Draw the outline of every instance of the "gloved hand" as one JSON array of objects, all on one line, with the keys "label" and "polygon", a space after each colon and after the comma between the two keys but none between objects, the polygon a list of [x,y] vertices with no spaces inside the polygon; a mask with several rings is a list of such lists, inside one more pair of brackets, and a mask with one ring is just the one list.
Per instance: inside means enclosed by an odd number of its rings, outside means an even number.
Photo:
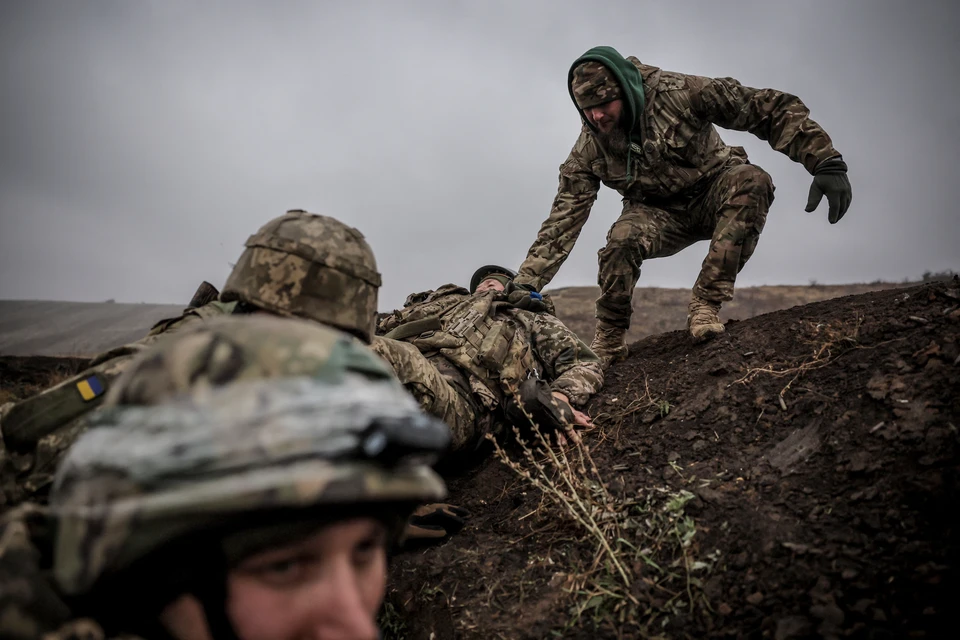
[{"label": "gloved hand", "polygon": [[405,531],[407,542],[439,541],[446,538],[460,531],[465,524],[465,519],[471,515],[468,511],[459,507],[444,503],[433,503],[418,507],[408,519]]},{"label": "gloved hand", "polygon": [[505,288],[504,293],[507,302],[511,304],[514,308],[539,313],[547,310],[547,306],[544,302],[542,295],[534,290],[531,286],[519,284],[510,281]]},{"label": "gloved hand", "polygon": [[831,224],[838,222],[848,210],[852,200],[852,190],[847,174],[847,166],[840,156],[821,162],[815,170],[813,182],[809,191],[808,202],[805,209],[806,212],[812,212],[818,207],[824,195],[827,196],[829,207],[828,219]]}]

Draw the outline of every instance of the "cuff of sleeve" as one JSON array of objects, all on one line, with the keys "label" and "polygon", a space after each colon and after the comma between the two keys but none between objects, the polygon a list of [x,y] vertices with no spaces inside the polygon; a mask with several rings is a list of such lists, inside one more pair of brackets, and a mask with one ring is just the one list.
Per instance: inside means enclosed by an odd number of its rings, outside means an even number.
[{"label": "cuff of sleeve", "polygon": [[825,159],[818,163],[818,164],[814,171],[814,175],[822,173],[828,173],[845,172],[849,169],[839,154],[826,159]]},{"label": "cuff of sleeve", "polygon": [[579,407],[585,404],[591,395],[579,392],[568,382],[561,379],[552,383],[550,386],[551,391],[556,391],[564,394],[568,399],[572,406]]},{"label": "cuff of sleeve", "polygon": [[527,289],[534,292],[540,292],[539,279],[537,278],[525,277],[522,275],[517,275],[513,281],[516,286]]}]

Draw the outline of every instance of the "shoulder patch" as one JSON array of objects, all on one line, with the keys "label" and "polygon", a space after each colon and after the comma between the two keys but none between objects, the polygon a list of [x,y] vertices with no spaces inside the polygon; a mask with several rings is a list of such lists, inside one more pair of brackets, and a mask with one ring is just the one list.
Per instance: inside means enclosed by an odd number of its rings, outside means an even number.
[{"label": "shoulder patch", "polygon": [[41,393],[26,399],[11,407],[4,417],[3,430],[3,438],[6,445],[17,450],[27,449],[35,445],[38,440],[88,412],[100,405],[113,377],[98,372],[92,373],[88,371]]},{"label": "shoulder patch", "polygon": [[105,393],[106,387],[102,380],[95,374],[76,383],[75,386],[84,402],[88,402],[95,399]]}]

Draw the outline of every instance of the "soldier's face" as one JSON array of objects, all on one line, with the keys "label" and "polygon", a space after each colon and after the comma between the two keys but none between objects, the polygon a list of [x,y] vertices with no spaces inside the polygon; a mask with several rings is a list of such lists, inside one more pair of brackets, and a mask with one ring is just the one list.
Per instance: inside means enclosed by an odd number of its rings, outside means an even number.
[{"label": "soldier's face", "polygon": [[[292,640],[302,638],[335,638],[343,640],[375,640],[378,636],[375,618],[385,592],[387,532],[383,524],[371,518],[358,518],[325,526],[315,534],[294,543],[257,553],[242,561],[228,576],[227,613],[240,640]],[[172,635],[180,640],[211,640],[198,600],[185,595],[166,609],[161,619]]]},{"label": "soldier's face", "polygon": [[591,125],[595,127],[600,133],[605,134],[612,132],[619,124],[622,116],[623,106],[623,102],[620,98],[610,102],[588,108],[583,111],[585,116]]},{"label": "soldier's face", "polygon": [[496,279],[492,278],[489,278],[484,280],[477,286],[476,293],[488,291],[504,291],[505,287],[503,283]]}]

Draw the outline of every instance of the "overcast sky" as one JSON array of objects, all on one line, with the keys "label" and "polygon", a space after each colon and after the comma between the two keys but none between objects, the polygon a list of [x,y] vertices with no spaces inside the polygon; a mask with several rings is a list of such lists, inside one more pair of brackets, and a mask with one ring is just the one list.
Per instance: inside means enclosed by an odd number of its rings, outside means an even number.
[{"label": "overcast sky", "polygon": [[[474,268],[489,261],[518,267],[550,208],[560,166],[579,132],[579,122],[564,85],[569,64],[586,49],[604,43],[666,70],[737,78],[747,86],[779,88],[801,96],[849,164],[855,199],[847,216],[835,227],[827,223],[825,202],[815,214],[803,213],[810,178],[803,168],[748,134],[720,131],[726,142],[745,145],[753,161],[771,172],[778,188],[764,234],[737,284],[838,283],[919,277],[925,270],[960,270],[960,231],[956,201],[960,142],[958,2],[861,0],[697,2],[475,1],[401,2],[7,0],[0,4],[0,298],[185,303],[201,279],[221,286],[247,237],[266,221],[292,207],[332,215],[362,230],[375,250],[383,277],[381,309],[397,307],[407,294],[451,281],[467,282]],[[551,286],[596,284],[596,253],[620,209],[619,194],[604,188],[575,250]],[[645,262],[640,286],[692,287],[708,245],[702,242],[673,257]]]}]

